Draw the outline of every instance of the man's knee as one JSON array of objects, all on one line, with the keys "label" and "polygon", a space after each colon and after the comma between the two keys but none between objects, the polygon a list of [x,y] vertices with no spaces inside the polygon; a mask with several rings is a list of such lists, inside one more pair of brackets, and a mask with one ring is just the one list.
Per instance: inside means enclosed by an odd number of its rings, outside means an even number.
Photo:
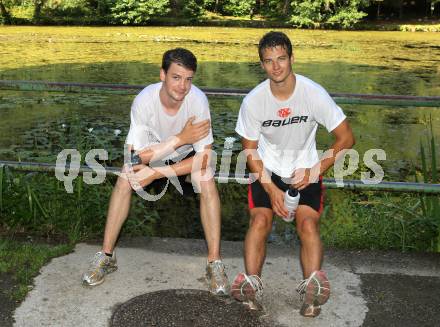
[{"label": "man's knee", "polygon": [[131,193],[132,191],[132,187],[129,181],[125,178],[121,176],[119,176],[115,185],[115,190],[122,194]]},{"label": "man's knee", "polygon": [[208,197],[217,194],[217,189],[215,181],[213,176],[210,172],[205,169],[202,169],[199,171],[191,174],[191,181],[192,183],[201,195],[201,196]]},{"label": "man's knee", "polygon": [[257,213],[257,214],[250,218],[250,228],[259,232],[267,236],[271,232],[272,228],[272,217],[264,214]]},{"label": "man's knee", "polygon": [[300,224],[297,224],[297,229],[298,233],[301,238],[305,238],[315,236],[319,231],[318,220],[310,217],[305,217],[307,218],[302,219]]}]

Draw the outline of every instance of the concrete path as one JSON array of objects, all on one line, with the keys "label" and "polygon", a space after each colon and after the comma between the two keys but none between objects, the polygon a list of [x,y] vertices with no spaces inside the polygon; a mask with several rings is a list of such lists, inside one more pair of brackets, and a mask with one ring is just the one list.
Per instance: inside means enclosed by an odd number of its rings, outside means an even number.
[{"label": "concrete path", "polygon": [[[15,326],[108,326],[112,313],[116,306],[144,293],[170,289],[195,289],[204,290],[205,246],[202,240],[162,239],[155,238],[143,241],[122,241],[117,250],[119,270],[107,276],[103,284],[93,288],[83,287],[80,282],[81,275],[94,253],[99,249],[99,245],[78,244],[72,254],[53,259],[47,266],[42,268],[41,273],[35,280],[35,286],[15,313]],[[263,304],[271,320],[281,326],[363,326],[368,310],[368,294],[363,294],[361,276],[369,274],[431,276],[440,276],[440,257],[415,259],[402,257],[397,259],[385,254],[381,256],[355,252],[327,251],[323,269],[327,271],[332,288],[332,295],[319,317],[312,319],[302,318],[298,312],[300,305],[295,288],[301,277],[297,248],[277,245],[269,245],[267,258],[263,273],[263,280],[265,284]],[[243,271],[242,242],[222,242],[223,255],[230,281],[238,272]]]}]

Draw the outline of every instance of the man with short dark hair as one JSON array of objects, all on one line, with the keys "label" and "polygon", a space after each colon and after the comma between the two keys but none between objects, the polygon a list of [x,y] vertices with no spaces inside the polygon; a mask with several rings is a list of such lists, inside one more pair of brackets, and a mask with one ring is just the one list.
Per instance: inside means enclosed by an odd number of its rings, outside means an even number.
[{"label": "man with short dark hair", "polygon": [[[322,256],[322,245],[319,232],[319,219],[323,202],[323,193],[320,176],[332,166],[336,158],[354,145],[354,138],[350,127],[342,110],[321,86],[307,78],[292,71],[293,56],[291,42],[285,34],[280,32],[268,32],[260,41],[258,50],[261,64],[268,78],[253,89],[244,99],[241,106],[235,131],[242,137],[242,145],[246,155],[248,168],[256,180],[249,187],[248,197],[250,214],[250,224],[244,243],[244,256],[246,273],[239,273],[232,284],[232,296],[248,304],[251,309],[262,308],[257,300],[263,288],[261,276],[266,253],[266,241],[272,229],[273,213],[288,221],[289,213],[284,203],[285,192],[291,188],[297,189],[300,194],[299,204],[295,212],[296,229],[301,241],[301,249],[300,258],[304,279],[297,288],[302,301],[300,314],[307,317],[314,317],[320,314],[320,306],[328,300],[330,293],[330,286],[325,272],[321,270]],[[319,158],[315,140],[318,124],[322,125],[333,134],[335,141],[323,157]]]},{"label": "man with short dark hair", "polygon": [[[112,193],[108,211],[102,250],[95,254],[92,264],[82,278],[84,285],[93,286],[101,284],[104,280],[105,275],[117,269],[114,247],[122,226],[127,218],[133,189],[142,194],[147,187],[164,188],[163,193],[171,180],[184,195],[195,192],[200,193],[200,213],[208,249],[206,275],[209,291],[215,294],[228,294],[229,286],[220,255],[220,207],[219,196],[213,176],[209,166],[211,146],[213,141],[208,100],[205,94],[191,83],[197,68],[197,58],[188,50],[181,48],[175,48],[164,53],[160,73],[161,82],[147,86],[134,99],[131,109],[131,123],[126,142],[130,150],[136,151],[139,161],[132,166],[125,165]],[[193,185],[187,183],[188,176]]]}]

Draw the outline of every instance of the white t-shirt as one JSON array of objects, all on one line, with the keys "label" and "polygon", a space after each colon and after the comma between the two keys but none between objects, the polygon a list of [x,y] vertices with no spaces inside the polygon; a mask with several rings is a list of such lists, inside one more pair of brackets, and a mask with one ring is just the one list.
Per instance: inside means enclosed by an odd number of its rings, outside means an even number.
[{"label": "white t-shirt", "polygon": [[310,168],[319,161],[315,138],[318,124],[323,125],[330,132],[340,124],[346,117],[341,109],[320,85],[301,75],[296,74],[296,85],[293,93],[287,100],[281,101],[275,98],[270,89],[270,81],[267,79],[254,88],[244,99],[241,106],[235,131],[241,136],[249,140],[258,141],[258,153],[267,169],[282,177],[290,177],[297,168]]},{"label": "white t-shirt", "polygon": [[[183,129],[189,117],[196,116],[195,122],[199,122],[206,119],[210,119],[209,103],[206,96],[200,89],[193,85],[191,87],[176,115],[172,116],[167,114],[164,110],[159,96],[159,92],[162,86],[162,82],[147,86],[139,93],[134,100],[131,107],[131,120],[130,129],[126,139],[126,144],[131,144],[136,151],[161,142],[172,136],[179,134]],[[172,159],[180,156],[184,156],[193,150],[197,152],[203,151],[205,146],[213,143],[212,129],[209,134],[204,138],[193,144],[184,145],[176,149],[176,151],[164,159]]]}]

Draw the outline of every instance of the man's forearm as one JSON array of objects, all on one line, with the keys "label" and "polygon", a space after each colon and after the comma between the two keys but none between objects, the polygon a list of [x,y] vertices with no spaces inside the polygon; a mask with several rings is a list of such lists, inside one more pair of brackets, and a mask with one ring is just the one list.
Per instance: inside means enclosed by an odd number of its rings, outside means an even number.
[{"label": "man's forearm", "polygon": [[158,144],[151,145],[139,151],[138,152],[143,164],[147,164],[155,161],[160,160],[171,154],[179,147],[183,145],[181,140],[178,136],[173,136],[163,141]]},{"label": "man's forearm", "polygon": [[191,173],[194,159],[194,157],[190,157],[171,165],[160,166],[154,167],[149,167],[152,168],[155,172],[155,179],[166,177],[178,176],[187,175]]},{"label": "man's forearm", "polygon": [[264,165],[260,157],[255,149],[248,149],[244,151],[246,152],[247,164],[249,170],[254,176],[260,182],[264,189],[268,192],[270,188],[274,185],[272,182],[271,177],[267,170],[264,167]]},{"label": "man's forearm", "polygon": [[195,155],[178,162],[171,165],[166,166],[150,167],[156,171],[155,176],[158,178],[174,176],[178,176],[187,175],[195,172],[196,171],[204,170],[208,168],[211,158],[210,147],[201,152],[197,152]]},{"label": "man's forearm", "polygon": [[341,157],[350,149],[351,149],[354,143],[352,139],[344,139],[335,142],[324,154],[323,158],[310,170],[318,172],[319,175],[323,175],[328,169],[334,165],[335,161]]}]

